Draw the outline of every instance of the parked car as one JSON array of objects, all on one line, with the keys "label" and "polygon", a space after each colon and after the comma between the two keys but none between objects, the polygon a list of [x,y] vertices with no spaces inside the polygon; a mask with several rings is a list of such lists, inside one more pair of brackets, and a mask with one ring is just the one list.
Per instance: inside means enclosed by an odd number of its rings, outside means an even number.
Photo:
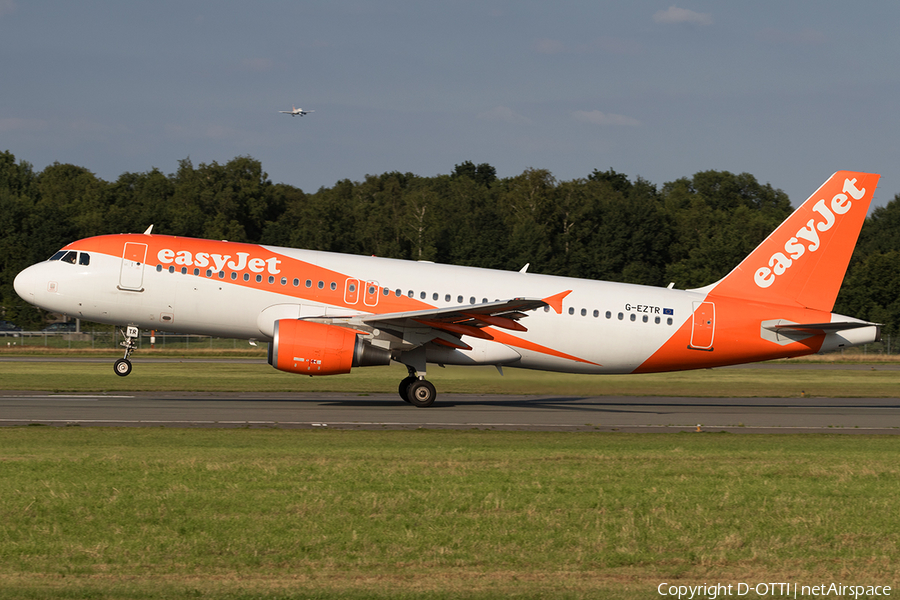
[{"label": "parked car", "polygon": [[0,320],[0,336],[6,336],[11,335],[17,337],[18,333],[22,331],[21,327],[18,326],[11,322],[4,320]]},{"label": "parked car", "polygon": [[76,323],[72,322],[67,323],[65,322],[60,322],[56,323],[52,323],[40,331],[47,333],[53,333],[76,332]]}]

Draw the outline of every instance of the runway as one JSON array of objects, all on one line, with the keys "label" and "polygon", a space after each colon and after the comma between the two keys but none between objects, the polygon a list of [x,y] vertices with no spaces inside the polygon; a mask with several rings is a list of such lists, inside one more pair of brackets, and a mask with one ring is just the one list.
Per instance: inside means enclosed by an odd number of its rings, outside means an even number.
[{"label": "runway", "polygon": [[0,391],[0,426],[50,425],[54,426],[161,427],[250,427],[391,430],[418,429],[460,429],[553,431],[692,432],[781,433],[900,434],[900,398],[714,398],[602,396],[587,397],[442,394],[432,408],[416,409],[393,394],[303,393],[233,393],[147,392],[104,394],[57,394],[46,392]]}]

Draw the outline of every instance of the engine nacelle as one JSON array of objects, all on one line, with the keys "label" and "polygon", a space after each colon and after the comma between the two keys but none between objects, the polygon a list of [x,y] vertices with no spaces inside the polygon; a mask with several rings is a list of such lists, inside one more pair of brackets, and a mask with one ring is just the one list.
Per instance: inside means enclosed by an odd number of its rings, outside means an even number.
[{"label": "engine nacelle", "polygon": [[357,331],[347,328],[295,319],[280,319],[275,322],[273,340],[269,345],[268,362],[275,368],[283,371],[313,376],[350,373],[351,367],[386,365],[390,363],[390,352],[385,349],[374,347],[362,340]]}]

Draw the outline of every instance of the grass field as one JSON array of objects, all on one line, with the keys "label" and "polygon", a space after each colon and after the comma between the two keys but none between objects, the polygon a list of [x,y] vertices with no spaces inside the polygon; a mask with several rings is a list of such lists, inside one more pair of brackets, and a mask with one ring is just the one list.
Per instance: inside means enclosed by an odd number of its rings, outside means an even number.
[{"label": "grass field", "polygon": [[[749,369],[729,368],[642,375],[579,375],[539,372],[507,368],[502,377],[494,367],[430,367],[427,374],[440,393],[588,395],[637,395],[727,397],[797,397],[801,396],[866,397],[894,397],[900,389],[900,370],[887,369],[877,363],[866,365],[862,370],[823,370],[803,367],[805,363],[796,363],[802,368],[781,370],[778,366]],[[406,369],[399,365],[358,369],[346,375],[311,378],[280,372],[263,363],[253,364],[204,362],[158,363],[135,361],[133,374],[124,378],[114,375],[111,360],[107,363],[0,362],[0,390],[47,390],[61,392],[177,391],[292,392],[332,391],[353,393],[396,392],[399,381],[406,376]]]},{"label": "grass field", "polygon": [[[900,521],[896,518],[900,485],[900,446],[894,436],[673,434],[662,436],[633,434],[431,431],[210,430],[18,427],[0,429],[0,600],[87,598],[110,599],[318,599],[661,598],[656,586],[785,582],[807,585],[836,584],[900,587]],[[506,369],[503,378],[492,368],[431,368],[428,375],[442,393],[523,393],[564,395],[831,396],[897,396],[900,373],[873,363],[860,370],[780,369],[722,369],[640,376],[577,376]],[[110,363],[0,362],[0,388],[82,392],[154,390],[395,392],[403,367],[372,368],[337,377],[307,378],[281,373],[264,364],[142,362],[137,356],[132,376],[115,377]]]},{"label": "grass field", "polygon": [[329,598],[653,598],[661,582],[677,585],[780,582],[897,586],[900,557],[897,499],[900,494],[900,449],[892,436],[767,436],[714,434],[632,435],[425,431],[412,432],[126,429],[22,427],[0,429],[0,598]]}]

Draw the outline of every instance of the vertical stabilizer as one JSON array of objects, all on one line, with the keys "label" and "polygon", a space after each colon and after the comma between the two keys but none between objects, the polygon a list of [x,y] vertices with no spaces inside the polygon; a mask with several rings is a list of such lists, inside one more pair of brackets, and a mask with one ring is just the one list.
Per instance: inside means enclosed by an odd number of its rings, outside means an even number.
[{"label": "vertical stabilizer", "polygon": [[748,300],[797,306],[831,312],[880,176],[875,174],[841,171],[836,173],[793,213],[726,277],[708,288],[711,295],[727,296]]}]

